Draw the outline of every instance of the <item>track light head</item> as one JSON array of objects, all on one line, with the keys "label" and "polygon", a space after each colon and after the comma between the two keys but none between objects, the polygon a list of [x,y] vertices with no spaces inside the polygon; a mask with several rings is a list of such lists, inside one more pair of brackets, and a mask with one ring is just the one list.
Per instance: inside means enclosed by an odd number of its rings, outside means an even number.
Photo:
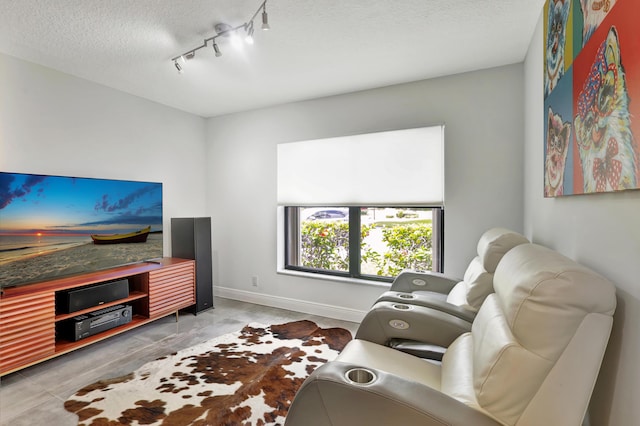
[{"label": "track light head", "polygon": [[222,54],[221,50],[220,50],[218,45],[214,41],[212,46],[215,52],[215,56],[218,57],[222,56]]},{"label": "track light head", "polygon": [[179,74],[182,74],[183,70],[183,68],[177,60],[174,60],[174,64]]},{"label": "track light head", "polygon": [[266,7],[263,7],[262,18],[262,30],[269,30],[270,28],[268,21],[268,16],[266,11]]}]

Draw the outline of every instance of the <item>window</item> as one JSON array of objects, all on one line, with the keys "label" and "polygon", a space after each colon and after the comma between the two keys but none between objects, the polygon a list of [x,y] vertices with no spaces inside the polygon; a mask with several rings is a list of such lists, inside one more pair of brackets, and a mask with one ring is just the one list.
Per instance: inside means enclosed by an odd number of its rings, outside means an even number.
[{"label": "window", "polygon": [[390,280],[404,268],[442,271],[442,241],[444,194],[444,125],[285,143],[277,145],[277,204],[284,209],[284,249],[279,255],[286,269],[369,279]]},{"label": "window", "polygon": [[375,280],[390,281],[403,269],[411,269],[441,271],[443,209],[439,207],[429,208],[401,207],[285,207],[285,269]]}]

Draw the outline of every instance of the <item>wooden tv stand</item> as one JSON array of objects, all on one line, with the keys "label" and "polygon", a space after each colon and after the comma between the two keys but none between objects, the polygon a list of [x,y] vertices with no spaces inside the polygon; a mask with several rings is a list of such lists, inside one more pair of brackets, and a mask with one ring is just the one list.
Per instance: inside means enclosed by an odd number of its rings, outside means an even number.
[{"label": "wooden tv stand", "polygon": [[[4,375],[121,333],[176,312],[181,309],[195,304],[195,261],[175,258],[163,258],[157,262],[147,262],[117,267],[80,275],[11,288],[5,288],[0,298],[0,376]],[[56,335],[56,323],[73,317],[120,304],[132,305],[132,320],[128,323],[77,341],[66,341]],[[71,313],[56,313],[55,300],[56,292],[123,278],[127,278],[129,283],[129,297]]]}]

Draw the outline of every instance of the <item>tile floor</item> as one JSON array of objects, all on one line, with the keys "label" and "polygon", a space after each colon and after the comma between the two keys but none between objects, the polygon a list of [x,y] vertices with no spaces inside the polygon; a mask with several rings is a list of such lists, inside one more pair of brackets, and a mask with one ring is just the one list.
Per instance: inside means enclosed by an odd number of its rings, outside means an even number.
[{"label": "tile floor", "polygon": [[250,322],[270,324],[306,319],[311,320],[323,327],[343,327],[355,334],[358,324],[226,299],[217,298],[214,302],[215,307],[196,316],[186,313],[180,315],[179,321],[175,322],[175,316],[169,316],[87,347],[19,371],[0,378],[0,426],[58,426],[77,425],[77,416],[66,411],[63,406],[65,400],[83,386],[99,380],[124,375],[159,357],[233,331],[237,331]]}]

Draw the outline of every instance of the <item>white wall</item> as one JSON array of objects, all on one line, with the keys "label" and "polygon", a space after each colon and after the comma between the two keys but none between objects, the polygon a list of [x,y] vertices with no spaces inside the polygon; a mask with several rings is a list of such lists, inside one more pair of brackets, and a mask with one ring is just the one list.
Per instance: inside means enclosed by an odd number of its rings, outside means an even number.
[{"label": "white wall", "polygon": [[543,164],[544,118],[542,88],[543,84],[542,19],[540,19],[529,49],[525,64],[525,163],[524,167],[525,203],[525,234],[535,242],[555,249],[595,270],[613,281],[617,287],[618,302],[612,334],[601,372],[591,403],[590,418],[592,425],[617,425],[621,426],[637,424],[640,417],[640,404],[636,403],[640,389],[640,334],[637,326],[640,322],[640,227],[637,222],[640,209],[640,191],[610,194],[584,195],[550,199],[543,198]]},{"label": "white wall", "polygon": [[[0,55],[0,171],[163,182],[164,230],[169,230],[170,217],[201,215],[206,214],[205,123],[204,119],[62,73],[5,55]],[[164,253],[170,254],[169,232],[165,232]]]},{"label": "white wall", "polygon": [[[214,283],[217,293],[246,300],[357,320],[385,287],[304,278],[276,274],[276,143],[424,126],[445,123],[445,272],[460,277],[475,253],[478,237],[491,226],[504,226],[522,232],[523,224],[522,168],[523,164],[523,69],[521,64],[268,108],[208,119],[209,198],[212,202],[214,253]],[[260,284],[257,288],[251,286],[251,276],[258,276]]]}]

